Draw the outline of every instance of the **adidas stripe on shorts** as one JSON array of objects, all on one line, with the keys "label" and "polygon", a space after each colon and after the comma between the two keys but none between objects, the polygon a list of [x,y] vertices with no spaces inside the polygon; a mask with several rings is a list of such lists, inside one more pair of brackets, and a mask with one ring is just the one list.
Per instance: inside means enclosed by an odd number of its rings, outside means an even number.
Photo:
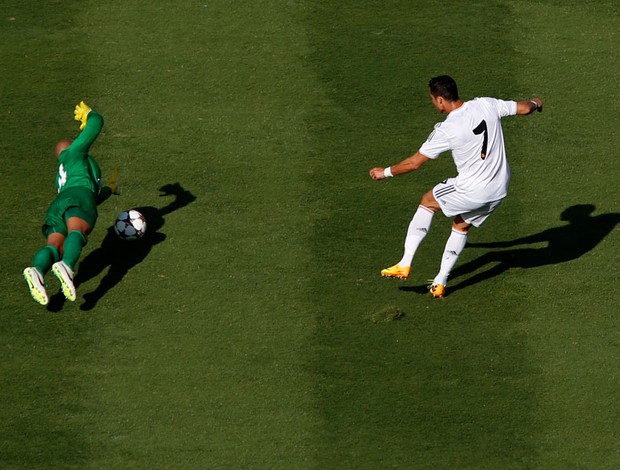
[{"label": "adidas stripe on shorts", "polygon": [[466,223],[470,224],[476,227],[480,226],[488,217],[501,203],[503,199],[487,202],[472,201],[467,194],[458,193],[454,185],[456,178],[450,178],[438,184],[432,189],[433,195],[438,202],[443,214],[448,217],[453,217],[460,215]]}]

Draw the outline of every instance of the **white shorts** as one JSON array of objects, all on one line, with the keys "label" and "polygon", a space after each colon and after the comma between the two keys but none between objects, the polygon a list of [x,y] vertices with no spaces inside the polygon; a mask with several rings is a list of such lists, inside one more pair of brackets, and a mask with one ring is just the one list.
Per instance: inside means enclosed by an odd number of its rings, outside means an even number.
[{"label": "white shorts", "polygon": [[482,203],[477,201],[473,201],[464,194],[457,192],[454,186],[455,178],[450,178],[435,186],[432,191],[433,195],[437,201],[444,215],[448,217],[453,217],[459,215],[467,223],[477,227],[481,225],[488,217],[501,203],[503,199]]}]

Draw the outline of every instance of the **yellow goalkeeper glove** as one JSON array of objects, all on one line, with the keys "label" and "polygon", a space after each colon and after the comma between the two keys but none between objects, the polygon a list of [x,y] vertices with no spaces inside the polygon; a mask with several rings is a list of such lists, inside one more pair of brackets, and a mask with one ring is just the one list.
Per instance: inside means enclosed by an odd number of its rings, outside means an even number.
[{"label": "yellow goalkeeper glove", "polygon": [[74,119],[81,122],[80,130],[83,130],[86,125],[87,121],[87,117],[91,110],[91,108],[82,101],[75,107],[74,114]]}]

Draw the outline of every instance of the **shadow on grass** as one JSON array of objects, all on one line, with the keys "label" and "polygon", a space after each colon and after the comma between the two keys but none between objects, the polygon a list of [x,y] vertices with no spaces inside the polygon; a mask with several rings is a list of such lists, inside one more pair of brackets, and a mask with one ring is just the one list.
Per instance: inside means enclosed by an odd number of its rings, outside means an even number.
[{"label": "shadow on grass", "polygon": [[[79,263],[75,281],[76,288],[98,275],[109,267],[108,271],[94,291],[84,294],[84,303],[80,306],[81,310],[92,310],[101,298],[121,281],[131,268],[142,262],[148,255],[153,247],[166,239],[166,235],[158,231],[165,225],[164,216],[193,202],[196,198],[192,193],[184,189],[179,183],[165,185],[160,188],[161,196],[175,196],[174,200],[162,208],[147,206],[133,208],[142,213],[147,221],[147,230],[145,234],[140,240],[128,242],[121,240],[116,236],[113,226],[109,227],[100,247],[91,252]],[[62,310],[65,300],[64,295],[60,292],[50,298],[48,310],[55,312]]]},{"label": "shadow on grass", "polygon": [[[522,268],[526,269],[567,262],[578,258],[595,248],[616,226],[620,220],[620,213],[610,213],[594,216],[590,215],[596,210],[594,205],[584,204],[571,206],[562,212],[560,219],[569,223],[536,234],[509,241],[482,243],[468,243],[467,248],[490,248],[495,249],[512,248],[506,250],[490,251],[471,261],[455,268],[451,276],[452,280],[474,273],[472,276],[456,284],[451,284],[446,295],[497,276],[513,268]],[[400,290],[422,293],[428,292],[428,286],[403,286]],[[538,248],[513,248],[522,245],[531,245],[545,242],[546,246]]]},{"label": "shadow on grass", "polygon": [[482,269],[486,269],[450,288],[451,293],[497,276],[512,268],[522,268],[526,269],[567,262],[578,258],[595,248],[616,226],[620,220],[620,213],[608,213],[595,216],[590,215],[597,209],[593,204],[571,206],[562,212],[560,219],[569,223],[564,225],[552,228],[536,234],[509,241],[489,243],[471,243],[466,246],[477,248],[510,248],[521,245],[528,245],[545,242],[545,246],[538,248],[516,248],[505,250],[488,252],[476,259],[456,268],[450,278],[454,279],[476,272]]}]

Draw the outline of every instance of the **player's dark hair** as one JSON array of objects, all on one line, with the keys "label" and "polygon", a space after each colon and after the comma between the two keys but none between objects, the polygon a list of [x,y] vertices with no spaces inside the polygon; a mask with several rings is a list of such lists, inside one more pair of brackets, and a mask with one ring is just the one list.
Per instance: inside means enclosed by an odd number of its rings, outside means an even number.
[{"label": "player's dark hair", "polygon": [[455,101],[459,100],[457,85],[454,79],[446,75],[436,77],[432,78],[429,82],[429,87],[431,95],[435,97],[442,97],[450,101]]}]

